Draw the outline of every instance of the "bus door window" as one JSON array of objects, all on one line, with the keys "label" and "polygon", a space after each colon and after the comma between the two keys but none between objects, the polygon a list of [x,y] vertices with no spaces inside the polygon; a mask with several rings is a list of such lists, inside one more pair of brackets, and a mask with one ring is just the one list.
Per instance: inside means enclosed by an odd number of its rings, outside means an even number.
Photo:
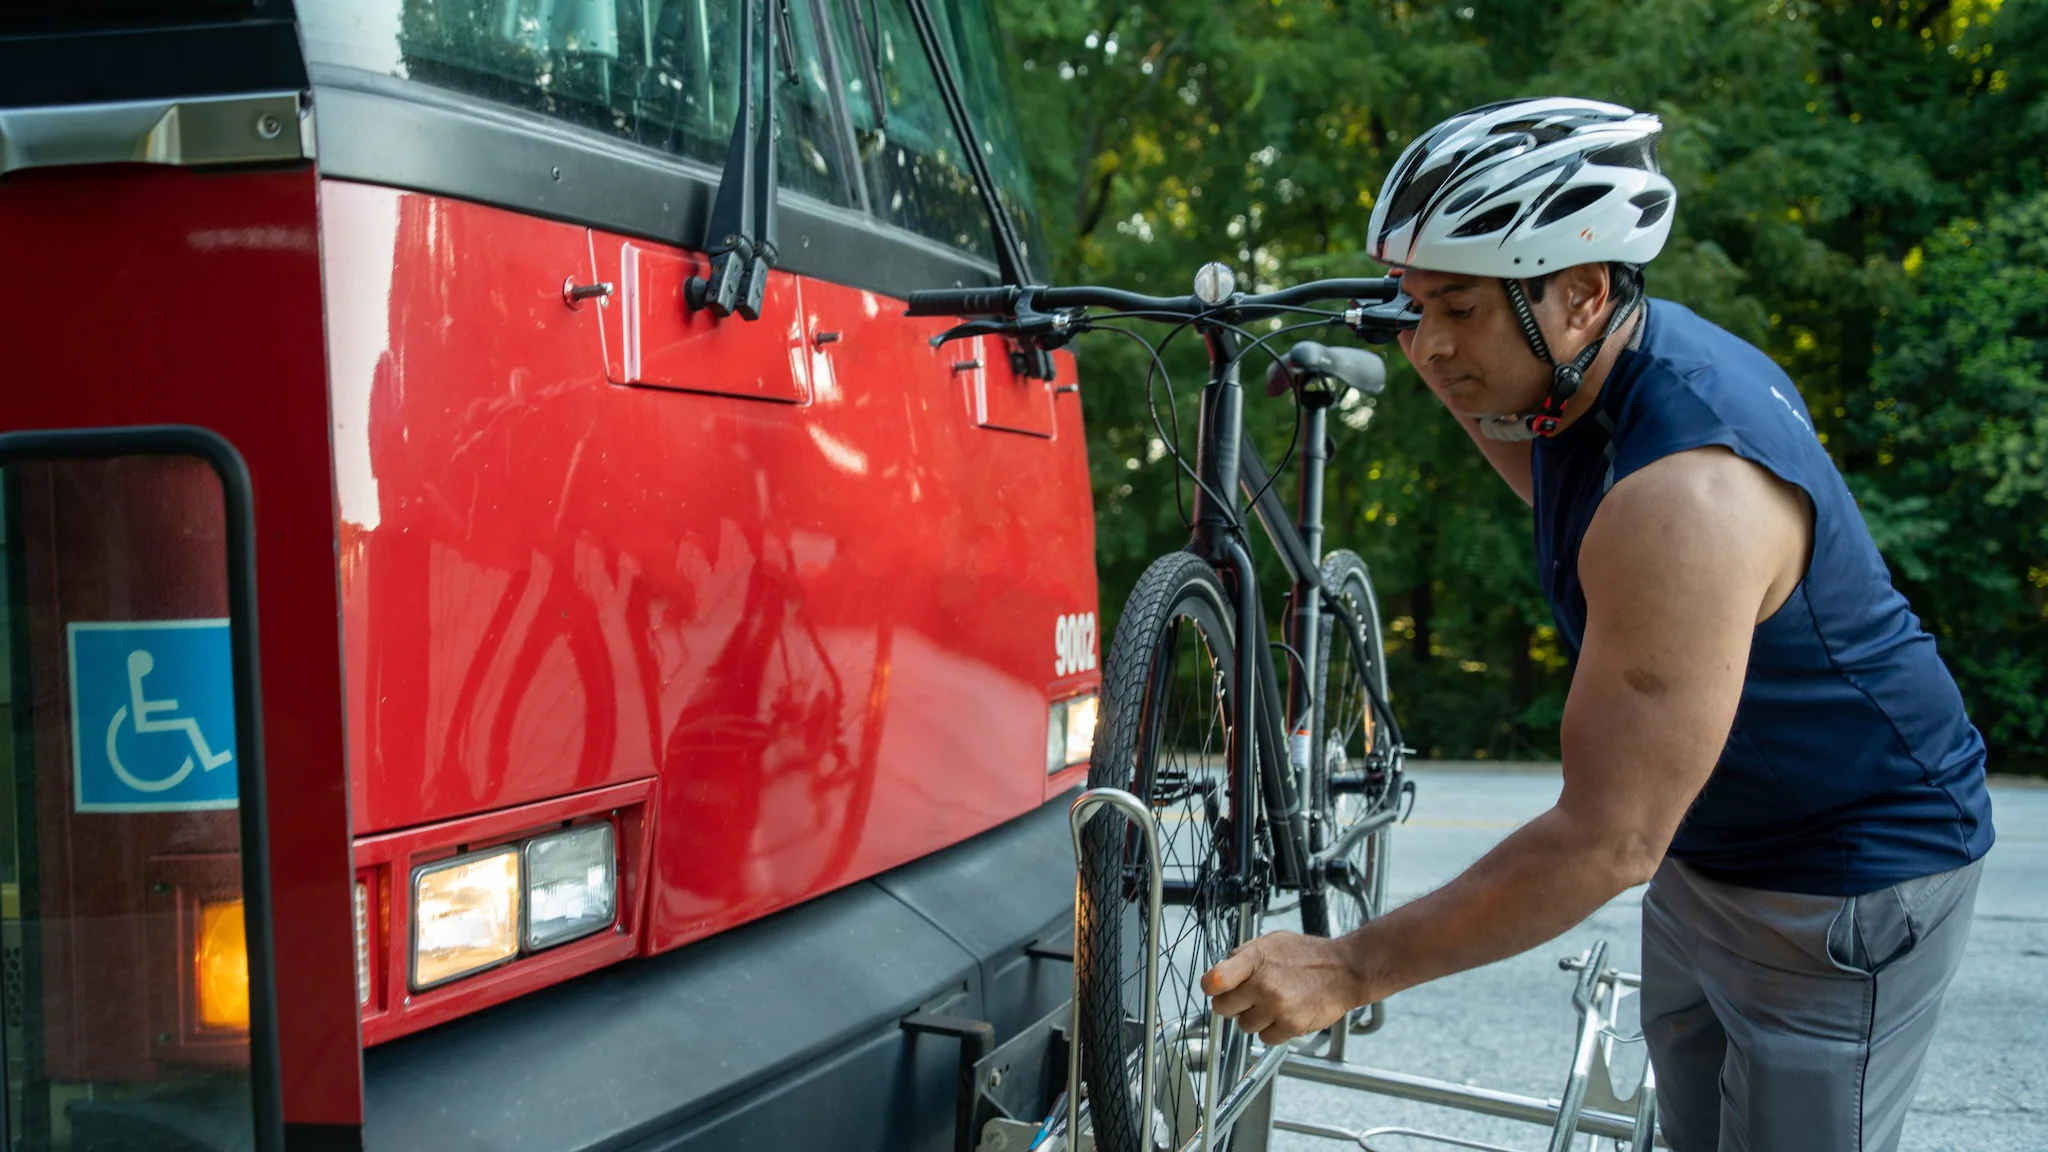
[{"label": "bus door window", "polygon": [[[299,0],[297,9],[311,59],[396,76],[476,96],[716,167],[724,162],[737,110],[743,0],[408,0],[383,6],[355,0]],[[801,0],[793,0],[782,37],[790,51],[774,68],[779,128],[777,163],[780,187],[840,206],[854,205],[853,184],[815,29]],[[784,69],[794,65],[795,84]]]},{"label": "bus door window", "polygon": [[[847,104],[859,145],[873,213],[886,222],[991,261],[996,257],[992,226],[970,172],[904,0],[827,0],[848,92]],[[869,75],[879,72],[885,124],[877,124]],[[862,46],[873,45],[875,69],[862,66]]]},{"label": "bus door window", "polygon": [[927,0],[956,74],[960,77],[962,93],[1003,206],[1012,220],[1028,263],[1042,276],[1049,260],[1036,205],[1035,193],[1025,158],[1006,67],[1008,56],[988,0]]},{"label": "bus door window", "polygon": [[260,1147],[251,1046],[251,983],[243,881],[242,758],[236,714],[227,536],[231,522],[219,473],[197,456],[139,455],[0,463],[0,776],[0,927],[5,943],[5,1148],[61,1151],[119,1147],[201,1152]]}]

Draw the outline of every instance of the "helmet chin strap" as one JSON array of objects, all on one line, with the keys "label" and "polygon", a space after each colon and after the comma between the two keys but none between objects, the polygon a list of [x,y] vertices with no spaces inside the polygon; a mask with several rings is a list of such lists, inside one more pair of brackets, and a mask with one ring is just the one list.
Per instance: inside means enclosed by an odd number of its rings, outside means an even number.
[{"label": "helmet chin strap", "polygon": [[1635,311],[1641,300],[1640,294],[1625,307],[1615,309],[1602,335],[1592,341],[1568,364],[1557,364],[1542,333],[1520,280],[1503,279],[1504,288],[1532,351],[1552,369],[1552,384],[1537,413],[1525,416],[1520,415],[1485,417],[1479,421],[1480,432],[1492,439],[1515,441],[1553,436],[1560,426],[1568,403],[1583,385],[1586,373],[1599,355],[1604,344]]},{"label": "helmet chin strap", "polygon": [[1534,418],[1518,415],[1493,415],[1473,418],[1481,435],[1488,439],[1506,442],[1521,442],[1535,439],[1539,434],[1530,426]]}]

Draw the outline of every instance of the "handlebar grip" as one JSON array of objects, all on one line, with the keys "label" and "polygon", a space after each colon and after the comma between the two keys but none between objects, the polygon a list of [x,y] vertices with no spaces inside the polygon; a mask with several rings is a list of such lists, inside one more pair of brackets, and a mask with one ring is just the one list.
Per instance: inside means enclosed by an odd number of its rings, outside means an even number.
[{"label": "handlebar grip", "polygon": [[1021,290],[1013,285],[990,288],[921,290],[912,292],[908,298],[906,315],[911,317],[942,316],[1007,315],[1013,311]]}]

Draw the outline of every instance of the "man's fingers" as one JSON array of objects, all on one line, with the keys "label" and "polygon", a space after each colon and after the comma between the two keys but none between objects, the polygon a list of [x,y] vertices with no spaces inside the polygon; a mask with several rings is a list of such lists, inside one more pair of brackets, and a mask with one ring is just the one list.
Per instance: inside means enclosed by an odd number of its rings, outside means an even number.
[{"label": "man's fingers", "polygon": [[1236,1021],[1241,1030],[1248,1034],[1262,1034],[1274,1027],[1277,1017],[1271,1009],[1263,1008],[1254,1008]]},{"label": "man's fingers", "polygon": [[1254,991],[1247,987],[1240,987],[1213,999],[1214,1012],[1224,1017],[1233,1018],[1238,1017],[1255,1004],[1256,998]]},{"label": "man's fingers", "polygon": [[1232,951],[1231,955],[1204,974],[1201,985],[1206,995],[1216,997],[1235,988],[1246,980],[1258,967],[1257,953],[1251,947],[1252,942],[1247,942]]},{"label": "man's fingers", "polygon": [[1290,1028],[1275,1023],[1257,1032],[1261,1041],[1269,1047],[1273,1047],[1290,1040],[1299,1034]]}]

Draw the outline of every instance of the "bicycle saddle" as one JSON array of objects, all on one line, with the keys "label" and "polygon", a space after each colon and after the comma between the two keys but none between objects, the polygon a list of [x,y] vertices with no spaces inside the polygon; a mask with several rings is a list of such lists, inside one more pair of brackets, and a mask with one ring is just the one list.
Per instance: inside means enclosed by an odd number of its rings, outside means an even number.
[{"label": "bicycle saddle", "polygon": [[1305,389],[1318,380],[1332,381],[1331,399],[1348,389],[1355,389],[1365,396],[1379,395],[1385,388],[1385,366],[1381,356],[1363,349],[1347,347],[1330,347],[1314,341],[1296,343],[1282,358],[1270,364],[1266,378],[1266,391],[1269,397],[1278,397],[1294,389]]}]

